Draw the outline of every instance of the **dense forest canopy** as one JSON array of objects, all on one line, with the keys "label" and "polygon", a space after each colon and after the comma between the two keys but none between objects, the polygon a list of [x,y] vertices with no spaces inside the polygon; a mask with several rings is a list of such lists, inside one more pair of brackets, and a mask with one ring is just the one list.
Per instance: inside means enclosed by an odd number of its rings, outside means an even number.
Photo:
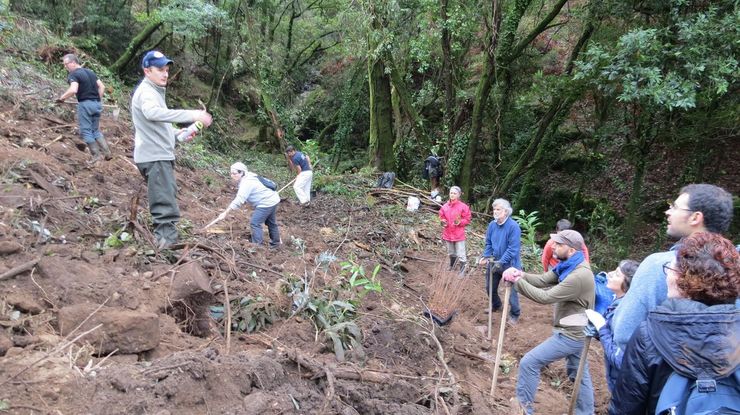
[{"label": "dense forest canopy", "polygon": [[139,76],[138,63],[144,51],[158,47],[176,60],[172,100],[205,102],[218,117],[237,120],[219,138],[209,137],[212,148],[223,151],[246,138],[276,152],[291,143],[323,153],[324,167],[339,173],[368,166],[377,171],[395,171],[400,179],[423,186],[420,175],[424,158],[433,152],[445,160],[445,185],[460,184],[465,198],[484,211],[495,196],[511,199],[516,209],[538,210],[547,225],[565,216],[614,253],[627,254],[638,237],[652,243],[663,241],[661,233],[643,225],[662,221],[666,202],[673,198],[681,185],[693,182],[717,183],[738,195],[738,144],[739,108],[740,5],[734,0],[650,0],[646,1],[544,0],[213,0],[54,0],[9,1],[10,10],[44,21],[54,33],[72,38],[78,50],[107,67],[106,77],[121,79],[123,101]]}]

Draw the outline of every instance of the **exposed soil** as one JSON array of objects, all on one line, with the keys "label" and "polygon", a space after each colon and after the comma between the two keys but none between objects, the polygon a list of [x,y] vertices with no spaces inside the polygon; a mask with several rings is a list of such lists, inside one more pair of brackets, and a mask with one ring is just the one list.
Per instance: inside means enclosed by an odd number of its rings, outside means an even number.
[{"label": "exposed soil", "polygon": [[[287,188],[277,214],[284,246],[277,251],[249,244],[248,212],[236,212],[212,233],[186,232],[183,244],[170,251],[156,252],[151,248],[145,188],[132,159],[133,136],[130,121],[105,115],[101,125],[114,153],[115,159],[88,166],[89,156],[77,135],[73,106],[61,108],[41,99],[51,92],[36,94],[31,100],[9,74],[0,78],[0,272],[34,261],[27,270],[0,281],[0,397],[10,404],[8,413],[205,414],[337,413],[344,414],[509,414],[520,357],[551,334],[551,309],[522,298],[523,315],[518,325],[507,328],[503,367],[495,397],[488,396],[501,314],[494,315],[493,342],[484,336],[487,319],[482,270],[470,270],[462,307],[449,325],[437,327],[421,316],[433,278],[445,256],[435,214],[425,210],[415,213],[393,210],[381,198],[347,199],[319,193],[308,208],[300,208]],[[345,362],[338,362],[323,334],[317,334],[314,324],[302,315],[290,317],[292,301],[279,287],[288,277],[309,279],[315,292],[339,284],[341,261],[351,258],[369,270],[381,263],[378,277],[384,292],[365,296],[356,322],[362,331],[362,350],[349,350]],[[202,172],[178,164],[177,176],[182,217],[199,229],[228,204],[234,191],[225,179],[207,184]],[[233,300],[247,295],[271,297],[280,310],[280,319],[254,334],[232,332],[228,343],[221,323],[211,319],[208,306],[224,304],[225,287]],[[560,361],[544,371],[537,398],[538,413],[566,414],[571,384]],[[605,413],[607,399],[600,345],[595,341],[588,354],[599,413]],[[100,249],[110,234],[124,227],[134,238],[120,247]],[[86,304],[90,322],[59,315],[62,309]],[[325,269],[317,266],[317,257],[327,251],[339,258]],[[471,258],[482,249],[483,240],[473,234],[468,243]],[[115,328],[133,327],[137,333],[115,333]],[[122,354],[121,346],[133,351],[153,343],[156,347]],[[108,341],[119,349],[106,359]],[[159,319],[153,331],[144,322],[149,318]],[[39,81],[34,90],[58,88]],[[106,327],[96,329],[91,322],[105,319]],[[485,220],[476,222],[479,235]],[[113,342],[117,334],[126,341]]]}]

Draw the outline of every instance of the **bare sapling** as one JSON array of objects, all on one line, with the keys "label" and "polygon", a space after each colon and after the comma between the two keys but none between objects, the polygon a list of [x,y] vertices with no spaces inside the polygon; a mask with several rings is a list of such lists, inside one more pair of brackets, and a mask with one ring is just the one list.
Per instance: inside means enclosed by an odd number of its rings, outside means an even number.
[{"label": "bare sapling", "polygon": [[466,288],[469,280],[467,276],[467,270],[461,274],[459,270],[448,270],[448,266],[441,262],[436,269],[432,279],[431,296],[428,304],[429,312],[440,322],[447,322],[460,307],[463,297],[468,292]]}]

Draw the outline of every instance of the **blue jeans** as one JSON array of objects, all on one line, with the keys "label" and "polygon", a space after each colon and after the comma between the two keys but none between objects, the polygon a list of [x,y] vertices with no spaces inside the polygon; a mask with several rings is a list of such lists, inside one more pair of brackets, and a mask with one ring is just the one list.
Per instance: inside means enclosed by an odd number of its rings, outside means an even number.
[{"label": "blue jeans", "polygon": [[[491,302],[493,311],[501,309],[502,305],[502,301],[498,294],[498,288],[502,278],[502,272],[493,273],[493,288]],[[513,317],[518,318],[521,312],[519,302],[518,293],[512,286],[510,297],[510,315]],[[492,264],[490,261],[487,265],[486,274],[486,293],[491,292],[489,288]]]},{"label": "blue jeans", "polygon": [[[571,339],[559,333],[554,333],[552,336],[524,355],[520,362],[516,392],[517,399],[524,407],[528,415],[534,413],[534,399],[540,379],[540,372],[543,367],[561,358],[567,359],[566,365],[569,378],[575,379],[584,341]],[[588,362],[586,362],[577,400],[575,413],[579,415],[593,415],[594,409],[593,388],[589,372]]]},{"label": "blue jeans", "polygon": [[251,241],[256,244],[263,244],[263,232],[262,225],[267,224],[270,240],[270,247],[276,247],[280,245],[279,229],[276,219],[277,204],[271,207],[255,207],[250,221],[251,233]]},{"label": "blue jeans", "polygon": [[90,144],[103,136],[99,129],[99,123],[102,111],[102,105],[100,101],[88,100],[77,103],[77,111],[80,134],[85,143]]}]

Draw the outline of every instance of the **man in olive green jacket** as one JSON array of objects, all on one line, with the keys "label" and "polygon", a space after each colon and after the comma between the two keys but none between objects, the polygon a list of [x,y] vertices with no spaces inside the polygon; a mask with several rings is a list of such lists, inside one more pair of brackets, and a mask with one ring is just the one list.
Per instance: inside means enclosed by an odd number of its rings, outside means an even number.
[{"label": "man in olive green jacket", "polygon": [[[530,299],[541,304],[554,304],[553,335],[527,353],[520,362],[516,392],[518,400],[527,414],[533,413],[534,398],[538,385],[541,368],[561,358],[566,358],[568,375],[571,380],[575,379],[584,341],[583,326],[564,326],[560,322],[563,317],[575,314],[584,314],[586,309],[592,309],[595,301],[595,291],[594,276],[583,254],[584,241],[579,232],[571,230],[567,230],[551,235],[554,245],[554,253],[561,261],[555,268],[543,274],[529,274],[515,268],[510,268],[504,272],[503,279],[512,283],[517,292]],[[577,400],[576,414],[594,414],[593,388],[586,362]]]}]

